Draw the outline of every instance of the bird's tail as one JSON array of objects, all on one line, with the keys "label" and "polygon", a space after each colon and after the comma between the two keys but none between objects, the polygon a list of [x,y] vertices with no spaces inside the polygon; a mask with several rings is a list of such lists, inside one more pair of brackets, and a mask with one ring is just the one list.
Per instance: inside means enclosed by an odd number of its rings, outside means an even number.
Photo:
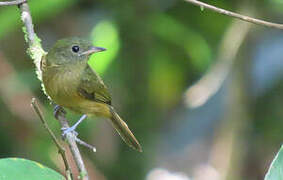
[{"label": "bird's tail", "polygon": [[142,152],[142,148],[141,146],[131,131],[128,127],[127,125],[120,117],[116,112],[112,106],[108,106],[110,107],[110,111],[112,115],[112,117],[110,119],[113,126],[124,141],[125,143],[134,149],[140,152]]}]

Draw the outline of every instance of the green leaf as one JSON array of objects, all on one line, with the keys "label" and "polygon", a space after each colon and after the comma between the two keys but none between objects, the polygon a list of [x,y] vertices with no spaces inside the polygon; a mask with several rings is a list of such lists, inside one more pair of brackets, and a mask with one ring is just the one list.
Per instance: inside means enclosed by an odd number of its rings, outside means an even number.
[{"label": "green leaf", "polygon": [[272,162],[270,167],[265,177],[265,180],[278,180],[283,179],[283,147],[282,145],[279,151]]},{"label": "green leaf", "polygon": [[65,179],[62,175],[55,171],[39,163],[30,160],[19,158],[6,158],[4,159],[0,159],[0,180],[14,180],[18,179],[23,180],[63,180]]},{"label": "green leaf", "polygon": [[114,24],[113,22],[106,20],[102,20],[95,26],[91,34],[93,42],[94,45],[106,48],[108,50],[105,52],[97,53],[92,55],[89,61],[89,65],[97,72],[100,74],[104,73],[110,63],[117,57],[119,50],[120,45],[118,29],[117,28]]}]

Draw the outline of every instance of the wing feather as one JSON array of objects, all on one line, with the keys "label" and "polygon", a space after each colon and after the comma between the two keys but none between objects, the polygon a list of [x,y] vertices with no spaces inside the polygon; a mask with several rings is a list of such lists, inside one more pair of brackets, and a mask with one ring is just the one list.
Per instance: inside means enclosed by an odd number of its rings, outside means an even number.
[{"label": "wing feather", "polygon": [[111,96],[107,88],[102,80],[98,74],[89,66],[87,66],[83,72],[81,78],[82,76],[81,81],[78,89],[78,93],[83,97],[89,100],[104,103],[111,105]]}]

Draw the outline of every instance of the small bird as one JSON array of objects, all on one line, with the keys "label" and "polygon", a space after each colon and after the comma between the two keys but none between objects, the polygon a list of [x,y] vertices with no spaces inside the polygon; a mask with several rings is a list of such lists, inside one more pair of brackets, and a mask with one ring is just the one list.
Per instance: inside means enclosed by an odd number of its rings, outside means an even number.
[{"label": "small bird", "polygon": [[88,116],[93,116],[104,117],[110,120],[113,126],[125,142],[127,144],[135,150],[142,152],[142,149],[139,143],[124,121],[119,116],[111,104],[111,96],[106,86],[99,75],[88,65],[88,62],[90,55],[98,52],[105,51],[105,48],[93,46],[91,42],[87,40],[75,37],[68,38],[57,41],[53,47],[50,50],[47,55],[42,58],[41,62],[42,78],[45,90],[52,100],[59,106],[67,108],[77,113],[83,114],[81,118],[70,128],[63,130],[63,135],[71,131],[75,131],[76,127]]}]

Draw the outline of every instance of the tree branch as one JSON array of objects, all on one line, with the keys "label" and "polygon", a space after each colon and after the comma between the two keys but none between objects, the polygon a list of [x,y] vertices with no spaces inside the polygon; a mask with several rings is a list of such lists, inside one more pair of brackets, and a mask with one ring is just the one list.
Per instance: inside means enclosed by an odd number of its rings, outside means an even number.
[{"label": "tree branch", "polygon": [[87,143],[76,137],[76,142],[81,145],[86,147],[87,148],[88,148],[94,152],[96,152],[96,148],[93,146]]},{"label": "tree branch", "polygon": [[12,1],[0,2],[0,6],[7,6],[18,5],[27,1],[28,0],[14,0],[16,1]]},{"label": "tree branch", "polygon": [[65,148],[61,145],[52,131],[49,127],[45,119],[44,118],[42,111],[41,111],[37,102],[35,98],[32,98],[32,100],[31,104],[34,110],[39,117],[42,123],[48,132],[56,146],[57,146],[58,150],[58,151],[61,155],[64,162],[65,166],[66,175],[68,180],[73,180],[73,175],[69,164],[68,163],[65,152]]},{"label": "tree branch", "polygon": [[35,43],[35,39],[36,35],[34,31],[34,27],[32,21],[32,19],[28,4],[27,3],[23,3],[19,5],[19,7],[21,11],[21,17],[26,29],[26,37],[25,37],[29,45],[33,45],[31,44]]},{"label": "tree branch", "polygon": [[[21,18],[24,24],[24,26],[23,30],[25,35],[25,39],[27,42],[29,46],[28,51],[28,53],[33,60],[36,67],[36,71],[37,73],[38,79],[42,81],[42,74],[40,68],[40,63],[43,56],[47,54],[43,49],[41,45],[41,41],[35,34],[31,15],[28,4],[25,2],[18,5],[21,11]],[[70,147],[73,158],[75,161],[80,174],[80,179],[87,180],[88,180],[88,174],[85,167],[83,160],[76,143],[76,139],[75,135],[71,132],[70,132],[66,134],[66,139],[69,146]],[[62,112],[58,112],[58,114],[57,118],[63,128],[69,128],[69,125],[64,113]],[[42,84],[43,90],[47,96],[48,96],[45,91],[43,86]]]},{"label": "tree branch", "polygon": [[251,27],[251,23],[245,23],[241,21],[234,21],[227,30],[224,35],[220,46],[216,63],[212,65],[210,69],[204,74],[200,80],[190,87],[188,89],[185,93],[185,102],[188,107],[195,108],[201,106],[207,102],[213,95],[217,93],[229,73],[236,58],[237,54],[240,49],[240,47],[244,41]]},{"label": "tree branch", "polygon": [[[65,137],[75,161],[80,173],[80,179],[84,180],[88,180],[88,176],[84,163],[80,154],[80,152],[76,143],[76,135],[72,132],[68,132]],[[65,114],[61,111],[60,110],[57,114],[56,118],[57,118],[61,125],[62,129],[66,129],[70,127],[68,123],[68,121],[65,117]]]},{"label": "tree branch", "polygon": [[206,8],[219,13],[222,14],[239,19],[245,21],[255,24],[264,26],[269,27],[270,27],[283,30],[283,24],[279,24],[266,21],[254,18],[247,16],[246,16],[236,13],[226,10],[210,5],[196,0],[185,0],[185,1],[201,7],[202,8]]}]

